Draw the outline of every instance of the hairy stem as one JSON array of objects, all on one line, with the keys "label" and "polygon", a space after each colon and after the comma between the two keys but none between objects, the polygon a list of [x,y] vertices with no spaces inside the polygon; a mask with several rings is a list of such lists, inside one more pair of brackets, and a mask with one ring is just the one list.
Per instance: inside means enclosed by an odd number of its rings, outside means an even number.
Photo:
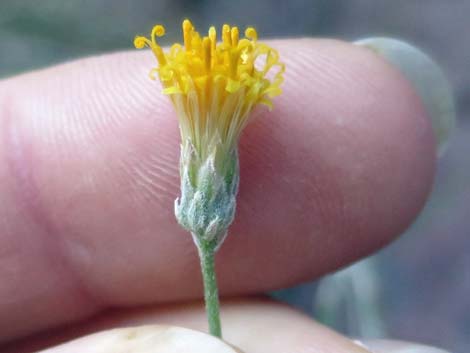
[{"label": "hairy stem", "polygon": [[219,300],[217,283],[215,269],[215,261],[216,243],[212,241],[208,241],[200,240],[198,243],[198,247],[204,286],[204,293],[206,312],[208,318],[209,330],[210,334],[220,338],[222,337],[221,328],[219,308]]}]

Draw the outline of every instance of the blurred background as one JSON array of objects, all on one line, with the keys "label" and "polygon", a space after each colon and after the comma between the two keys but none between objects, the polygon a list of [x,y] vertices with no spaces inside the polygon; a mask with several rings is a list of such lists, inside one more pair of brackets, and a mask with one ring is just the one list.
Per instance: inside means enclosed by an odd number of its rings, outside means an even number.
[{"label": "blurred background", "polygon": [[336,329],[355,337],[387,337],[417,341],[441,347],[457,353],[470,353],[470,77],[469,73],[470,57],[470,0],[373,0],[288,0],[240,0],[234,1],[200,0],[40,0],[0,0],[0,78],[81,56],[131,48],[134,35],[140,33],[146,34],[155,22],[161,22],[167,27],[166,41],[171,42],[179,36],[181,19],[189,16],[197,27],[202,28],[227,22],[242,26],[255,24],[261,36],[267,37],[322,36],[352,40],[374,35],[398,37],[415,44],[433,57],[447,75],[454,90],[459,120],[444,155],[439,162],[434,192],[419,219],[400,239],[376,255],[319,281],[273,293],[275,297],[287,301]]}]

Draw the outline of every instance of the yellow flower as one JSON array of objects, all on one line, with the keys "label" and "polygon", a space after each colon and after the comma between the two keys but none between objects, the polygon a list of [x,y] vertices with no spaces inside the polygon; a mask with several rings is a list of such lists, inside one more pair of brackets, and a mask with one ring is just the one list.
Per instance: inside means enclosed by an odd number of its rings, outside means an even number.
[{"label": "yellow flower", "polygon": [[245,38],[240,39],[238,27],[222,26],[222,39],[218,44],[216,29],[211,26],[207,36],[201,37],[188,19],[182,22],[184,44],[174,44],[166,53],[155,39],[165,34],[164,26],[158,25],[154,26],[149,39],[138,35],[134,41],[135,48],[149,47],[157,58],[158,66],[150,71],[150,77],[155,80],[157,73],[163,87],[163,93],[169,95],[178,115],[181,137],[180,175],[181,179],[181,197],[175,200],[175,215],[180,225],[191,232],[199,252],[204,283],[206,303],[210,332],[217,337],[221,337],[218,296],[214,266],[214,254],[221,245],[234,218],[239,180],[239,169],[237,143],[241,132],[248,122],[250,113],[256,104],[264,104],[271,108],[271,98],[281,93],[280,86],[283,80],[284,66],[279,60],[278,52],[265,44],[258,43],[256,30],[250,27],[245,30]]},{"label": "yellow flower", "polygon": [[163,93],[169,95],[177,112],[183,145],[189,140],[199,157],[204,160],[210,153],[215,142],[228,153],[235,147],[241,132],[249,120],[249,114],[255,105],[259,103],[271,106],[271,98],[281,93],[280,86],[283,80],[284,64],[280,63],[278,52],[267,45],[258,42],[256,30],[250,27],[245,30],[245,38],[239,39],[239,29],[225,24],[222,28],[221,42],[217,43],[217,33],[214,27],[210,28],[207,36],[202,37],[195,29],[190,21],[186,19],[182,24],[184,44],[175,43],[166,53],[158,44],[156,38],[165,35],[164,26],[156,25],[153,29],[149,39],[141,36],[136,37],[134,43],[137,48],[149,47],[153,51],[159,66],[151,70],[150,77],[154,80],[157,73],[163,86]]},{"label": "yellow flower", "polygon": [[181,137],[181,156],[180,160],[181,196],[175,203],[175,214],[178,221],[183,227],[191,232],[199,249],[208,247],[215,251],[222,242],[234,217],[239,178],[239,169],[237,143],[241,132],[248,122],[250,113],[256,104],[264,104],[271,108],[271,98],[281,93],[280,86],[283,80],[284,66],[279,60],[278,52],[267,45],[258,42],[256,30],[250,27],[245,30],[245,38],[239,39],[239,29],[225,24],[222,28],[221,40],[218,44],[216,29],[211,26],[207,36],[201,37],[188,19],[182,22],[184,44],[175,44],[166,52],[157,42],[157,38],[165,34],[164,26],[158,25],[154,26],[149,39],[138,35],[134,41],[136,48],[150,47],[159,64],[149,72],[153,80],[158,75],[163,87],[163,93],[169,95],[178,115]]}]

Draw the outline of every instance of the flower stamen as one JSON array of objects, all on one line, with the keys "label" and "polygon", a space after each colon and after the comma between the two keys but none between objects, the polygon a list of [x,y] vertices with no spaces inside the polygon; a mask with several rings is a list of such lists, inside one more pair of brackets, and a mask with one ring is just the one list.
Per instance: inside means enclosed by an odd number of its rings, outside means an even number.
[{"label": "flower stamen", "polygon": [[258,43],[257,31],[251,27],[245,29],[245,38],[240,38],[239,28],[223,24],[221,33],[222,41],[217,44],[217,33],[215,27],[210,27],[207,36],[201,37],[187,18],[182,24],[183,45],[174,44],[166,54],[155,39],[165,34],[165,28],[160,25],[154,26],[149,39],[140,36],[135,39],[134,43],[137,48],[149,47],[153,52],[158,62],[158,67],[153,69],[150,74],[153,79],[157,73],[163,85],[163,93],[168,94],[177,110],[183,140],[190,140],[196,152],[203,158],[208,152],[207,144],[218,139],[227,150],[234,148],[242,130],[248,120],[250,112],[256,104],[265,104],[271,107],[271,98],[279,94],[285,65],[280,62],[278,52],[267,45]]}]

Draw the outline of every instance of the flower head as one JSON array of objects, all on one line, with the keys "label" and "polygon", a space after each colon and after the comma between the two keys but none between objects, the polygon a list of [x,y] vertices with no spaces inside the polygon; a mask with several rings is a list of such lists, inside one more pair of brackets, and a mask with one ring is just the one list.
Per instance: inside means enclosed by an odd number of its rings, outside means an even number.
[{"label": "flower head", "polygon": [[217,33],[214,27],[210,28],[206,36],[200,36],[190,21],[186,19],[182,24],[184,44],[175,43],[167,52],[157,43],[157,38],[166,34],[162,25],[155,25],[149,38],[137,36],[134,41],[135,48],[149,47],[157,59],[158,65],[150,71],[150,78],[155,79],[158,75],[163,87],[163,93],[169,96],[177,112],[182,140],[180,165],[181,183],[181,199],[176,200],[175,211],[179,223],[199,239],[214,239],[220,243],[234,217],[236,196],[239,178],[237,144],[241,132],[248,122],[250,113],[256,104],[264,104],[271,108],[271,98],[281,93],[280,86],[283,80],[284,64],[279,61],[279,55],[277,51],[265,44],[259,43],[256,30],[250,27],[245,30],[245,38],[240,38],[239,28],[224,24],[221,33],[221,41],[217,42]]},{"label": "flower head", "polygon": [[258,42],[256,29],[250,27],[245,30],[245,38],[240,38],[239,29],[225,24],[222,28],[221,41],[217,43],[217,33],[215,28],[211,27],[206,36],[201,36],[195,29],[191,22],[186,19],[182,24],[184,44],[175,43],[166,53],[159,45],[156,38],[165,35],[164,26],[156,25],[153,29],[149,39],[141,36],[136,37],[134,43],[137,48],[150,47],[158,62],[158,67],[151,70],[150,77],[154,80],[157,73],[163,86],[163,93],[169,95],[177,111],[183,143],[189,138],[195,150],[203,159],[210,151],[211,144],[219,143],[228,151],[234,148],[242,130],[248,122],[250,110],[259,103],[271,106],[271,98],[280,94],[284,65],[279,62],[278,52],[267,45]]}]

